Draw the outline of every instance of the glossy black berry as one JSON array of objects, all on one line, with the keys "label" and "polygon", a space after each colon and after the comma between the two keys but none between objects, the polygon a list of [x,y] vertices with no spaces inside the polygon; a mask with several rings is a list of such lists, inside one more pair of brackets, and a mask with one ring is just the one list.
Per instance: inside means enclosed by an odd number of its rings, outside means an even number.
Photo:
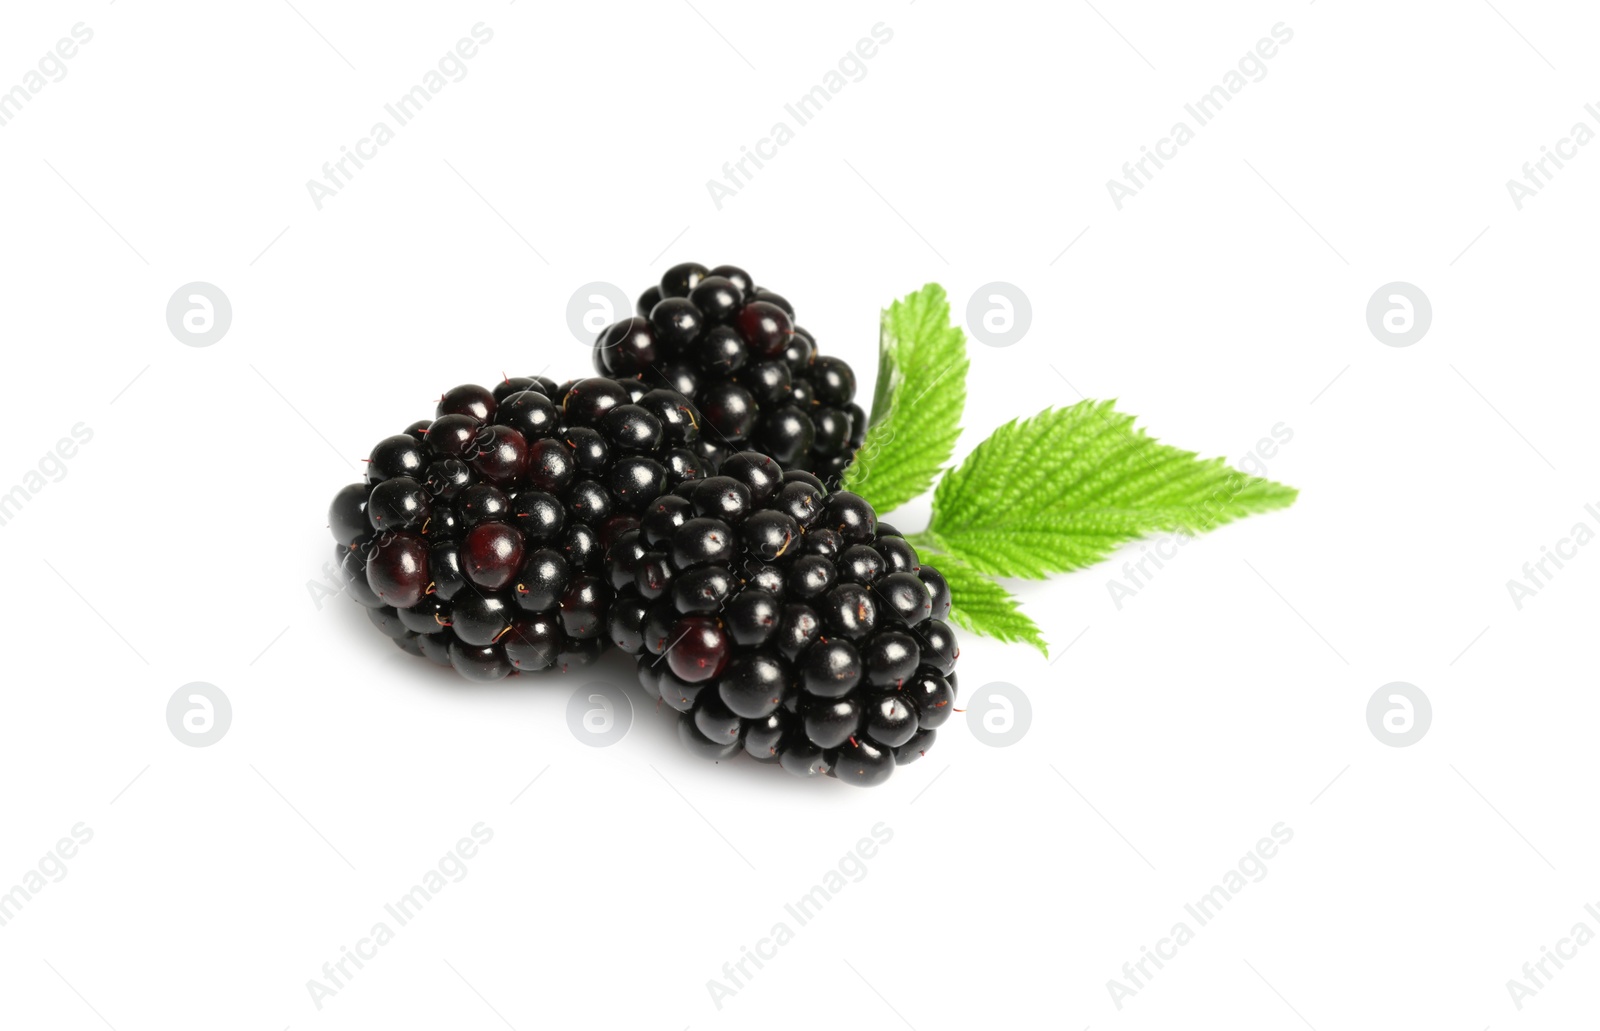
[{"label": "glossy black berry", "polygon": [[610,467],[612,447],[606,434],[595,428],[583,426],[569,426],[562,429],[559,439],[565,444],[579,475],[593,476],[604,472]]},{"label": "glossy black berry", "polygon": [[672,578],[671,585],[672,602],[679,613],[711,615],[721,612],[737,585],[732,573],[726,567],[715,565],[696,566]]},{"label": "glossy black berry", "polygon": [[629,455],[618,460],[614,465],[606,481],[616,499],[619,508],[638,511],[662,493],[666,486],[666,467],[653,458],[636,455]]},{"label": "glossy black berry", "polygon": [[757,424],[759,408],[752,394],[738,383],[723,381],[712,385],[700,394],[699,404],[709,426],[718,439],[732,443],[747,441]]},{"label": "glossy black berry", "polygon": [[366,476],[369,483],[376,483],[394,477],[407,477],[420,478],[430,456],[425,446],[414,437],[407,434],[398,434],[383,439],[372,450],[368,459]]},{"label": "glossy black berry", "polygon": [[[705,465],[697,450],[704,418],[686,396],[639,382],[589,377],[558,384],[542,377],[501,377],[493,390],[470,384],[445,392],[434,416],[382,441],[373,451],[366,483],[344,487],[329,506],[328,526],[337,541],[338,574],[352,598],[372,611],[375,626],[405,651],[480,681],[537,670],[570,670],[591,662],[614,641],[632,654],[651,644],[660,655],[682,614],[669,609],[657,620],[633,585],[641,549],[641,517],[668,487],[699,480]],[[719,576],[704,572],[681,595],[686,605],[712,615],[742,582],[726,567]],[[655,517],[669,538],[694,509],[686,496]]]},{"label": "glossy black berry", "polygon": [[[596,342],[596,368],[608,376],[632,377],[650,370],[658,360],[659,354],[655,331],[648,318],[634,317],[617,322],[601,332]],[[646,310],[640,313],[647,316],[650,311]]]},{"label": "glossy black berry", "polygon": [[879,609],[870,590],[862,585],[848,583],[841,584],[830,591],[817,607],[823,618],[825,632],[854,640],[861,639],[874,630],[879,622]]},{"label": "glossy black berry", "polygon": [[741,717],[752,719],[766,716],[779,708],[790,685],[791,676],[785,663],[775,655],[758,651],[740,653],[730,663],[719,679],[720,698],[731,711]]},{"label": "glossy black berry", "polygon": [[[599,373],[632,383],[671,388],[693,401],[707,417],[703,430],[728,451],[744,445],[778,458],[786,467],[813,470],[830,484],[837,484],[865,439],[867,418],[855,399],[857,384],[849,365],[837,357],[820,353],[815,335],[795,325],[793,305],[782,295],[754,284],[751,274],[738,266],[685,263],[667,269],[659,284],[641,294],[636,312],[601,331],[596,340],[594,364]],[[640,399],[636,387],[630,387],[635,403]]]},{"label": "glossy black berry", "polygon": [[812,743],[823,749],[837,748],[860,731],[863,717],[863,708],[860,700],[848,695],[836,698],[804,697],[799,706],[799,712],[806,735]]},{"label": "glossy black berry", "polygon": [[500,640],[509,664],[520,672],[536,672],[549,669],[555,665],[563,643],[563,635],[558,622],[550,612],[513,617],[509,629]]},{"label": "glossy black berry", "polygon": [[429,545],[418,535],[407,532],[391,532],[378,535],[368,553],[365,572],[367,584],[382,604],[397,608],[408,608],[420,602],[429,582],[428,569]]},{"label": "glossy black berry", "polygon": [[461,551],[464,571],[471,582],[479,587],[494,590],[504,587],[514,579],[522,563],[524,555],[524,541],[519,531],[507,523],[487,522],[471,528],[462,542]]},{"label": "glossy black berry", "polygon": [[530,446],[520,432],[508,426],[495,425],[485,427],[475,440],[475,449],[467,462],[483,482],[504,487],[511,486],[522,480],[527,472]]},{"label": "glossy black berry", "polygon": [[918,671],[907,685],[905,693],[916,705],[919,716],[919,726],[935,729],[947,720],[953,709],[954,693],[948,680],[931,669],[924,668]]},{"label": "glossy black berry", "polygon": [[844,639],[833,638],[819,641],[807,650],[801,667],[802,683],[807,693],[822,698],[840,698],[850,693],[861,681],[863,673],[862,657],[855,647]]},{"label": "glossy black berry", "polygon": [[755,451],[744,451],[729,456],[722,464],[720,470],[721,474],[737,479],[749,487],[754,501],[764,505],[777,490],[783,481],[783,469],[770,457]]},{"label": "glossy black berry", "polygon": [[566,591],[571,575],[571,569],[564,555],[550,548],[541,548],[526,556],[512,583],[513,596],[519,608],[532,612],[544,612],[555,608]]},{"label": "glossy black berry", "polygon": [[705,327],[705,319],[701,312],[688,297],[668,297],[660,301],[650,313],[649,322],[657,341],[666,348],[668,354],[677,354],[697,339]]},{"label": "glossy black berry", "polygon": [[952,605],[951,589],[945,578],[932,566],[922,565],[918,572],[919,577],[927,587],[930,593],[932,605],[931,618],[935,620],[944,620],[948,618]]},{"label": "glossy black berry", "polygon": [[576,382],[570,386],[562,401],[562,410],[565,420],[571,424],[582,426],[599,426],[603,417],[613,408],[631,403],[631,399],[626,389],[615,381],[600,377],[590,377]]},{"label": "glossy black berry", "polygon": [[441,598],[448,601],[468,582],[461,564],[459,544],[454,541],[431,545],[427,560],[430,582],[424,590],[430,590]]},{"label": "glossy black berry", "polygon": [[508,377],[504,378],[492,388],[491,394],[498,408],[503,403],[504,399],[516,393],[537,388],[536,382],[530,377]]},{"label": "glossy black berry", "polygon": [[491,421],[496,404],[492,390],[473,384],[466,384],[448,390],[441,397],[437,405],[436,416],[440,417],[452,414],[468,415],[483,424]]},{"label": "glossy black berry", "polygon": [[730,743],[742,741],[744,753],[802,776],[829,774],[855,785],[874,785],[927,749],[933,728],[948,720],[954,701],[955,636],[944,622],[930,619],[934,595],[915,571],[923,568],[908,541],[878,536],[876,516],[864,500],[852,494],[832,494],[808,472],[783,472],[769,455],[739,451],[724,458],[721,475],[690,483],[652,502],[607,554],[605,582],[618,590],[606,628],[608,641],[638,657],[641,683],[681,716],[680,734],[692,750],[725,759],[735,753]]},{"label": "glossy black berry", "polygon": [[431,497],[437,501],[449,502],[455,499],[469,487],[475,485],[479,479],[467,462],[461,458],[436,458],[426,469],[423,485]]},{"label": "glossy black berry", "polygon": [[511,673],[512,669],[502,648],[496,645],[472,646],[457,640],[449,645],[449,655],[452,667],[464,678],[475,681],[489,682],[502,679]]},{"label": "glossy black berry", "polygon": [[752,493],[746,485],[728,476],[712,476],[695,482],[690,498],[696,516],[719,519],[729,523],[738,523],[749,513],[752,502]]},{"label": "glossy black berry", "polygon": [[330,530],[336,542],[347,547],[352,545],[372,531],[366,512],[370,488],[363,484],[351,484],[341,489],[330,504],[328,516]]},{"label": "glossy black berry", "polygon": [[627,452],[653,452],[660,448],[663,438],[663,427],[660,419],[639,405],[625,404],[612,409],[603,416],[602,425],[605,435],[613,445]]},{"label": "glossy black berry", "polygon": [[508,595],[474,590],[466,590],[459,593],[452,603],[452,630],[458,639],[470,645],[483,646],[495,643],[504,633],[518,612]]},{"label": "glossy black berry", "polygon": [[685,711],[679,718],[678,728],[680,740],[689,751],[693,754],[712,761],[721,761],[731,758],[741,750],[741,743],[736,739],[730,742],[711,739],[700,730],[693,715]]},{"label": "glossy black berry", "polygon": [[559,603],[559,610],[562,627],[570,639],[587,639],[599,637],[603,631],[611,598],[611,589],[598,576],[583,575],[574,578]]},{"label": "glossy black berry", "polygon": [[484,522],[510,520],[514,515],[510,499],[504,491],[497,487],[484,484],[477,484],[462,491],[457,501],[457,508],[467,526],[472,527]]},{"label": "glossy black berry", "polygon": [[707,276],[698,283],[689,295],[689,299],[707,322],[713,324],[726,323],[735,317],[745,302],[742,288],[731,280],[721,276]]},{"label": "glossy black berry", "polygon": [[927,587],[915,574],[907,572],[896,572],[886,576],[872,586],[872,595],[877,607],[890,620],[909,626],[914,626],[931,617],[932,609],[932,599]]},{"label": "glossy black berry", "polygon": [[655,418],[661,427],[663,444],[668,447],[682,447],[696,442],[700,435],[699,412],[686,396],[674,390],[662,388],[645,391],[634,403]]},{"label": "glossy black berry", "polygon": [[816,436],[815,426],[810,417],[798,407],[789,404],[774,407],[764,420],[755,438],[755,443],[782,464],[792,464],[800,460],[812,450]]},{"label": "glossy black berry", "polygon": [[707,268],[697,263],[689,262],[676,265],[668,269],[663,275],[659,285],[660,294],[664,298],[687,297],[691,292],[708,274]]},{"label": "glossy black berry", "polygon": [[398,476],[380,483],[366,500],[366,520],[373,530],[415,530],[422,527],[434,505],[423,485],[407,475]]},{"label": "glossy black berry", "polygon": [[[496,414],[496,422],[516,430],[529,442],[555,433],[559,423],[559,414],[555,403],[543,393],[529,390],[508,395],[499,405]],[[437,422],[434,430],[430,430],[430,445],[437,426]],[[462,417],[451,416],[446,419],[457,419]],[[453,434],[459,432],[452,429]]]},{"label": "glossy black berry", "polygon": [[687,356],[704,375],[718,377],[727,377],[741,370],[749,359],[749,351],[742,337],[731,326],[715,325],[704,331],[688,351]]},{"label": "glossy black berry", "polygon": [[514,497],[508,499],[505,518],[515,526],[527,541],[543,542],[557,539],[566,523],[568,507],[556,496],[545,491],[535,489],[519,490]]},{"label": "glossy black berry", "polygon": [[686,682],[699,683],[715,679],[727,664],[730,647],[730,641],[720,621],[712,616],[686,616],[677,623],[665,653],[669,667],[675,676]]},{"label": "glossy black berry", "polygon": [[759,648],[767,643],[777,628],[782,615],[781,605],[774,595],[764,590],[751,589],[741,591],[727,604],[724,621],[735,644],[749,648]]},{"label": "glossy black berry", "polygon": [[848,741],[839,748],[834,760],[833,772],[839,780],[857,786],[873,786],[883,782],[892,774],[895,764],[895,758],[891,749],[866,736]]},{"label": "glossy black berry", "polygon": [[724,264],[709,269],[708,276],[720,277],[728,280],[738,287],[743,294],[750,295],[755,288],[755,284],[749,273],[737,266]]},{"label": "glossy black berry", "polygon": [[680,569],[688,569],[698,565],[713,563],[727,564],[735,554],[736,536],[729,525],[717,519],[697,517],[687,521],[672,534],[670,555],[674,564]]},{"label": "glossy black berry", "polygon": [[764,716],[745,720],[744,745],[746,753],[758,762],[771,763],[779,762],[780,747],[789,733],[789,715],[780,710],[769,713]]},{"label": "glossy black berry", "polygon": [[737,314],[734,323],[752,354],[762,359],[780,357],[788,343],[793,327],[790,315],[777,305],[765,300],[757,300],[745,305]]},{"label": "glossy black berry", "polygon": [[903,538],[895,536],[880,537],[872,546],[883,557],[886,567],[886,572],[903,572],[918,573],[920,569],[920,562],[915,548]]},{"label": "glossy black berry", "polygon": [[930,619],[916,628],[916,635],[922,662],[947,678],[953,674],[960,651],[955,635],[951,628],[940,619]]},{"label": "glossy black berry", "polygon": [[[873,635],[862,644],[861,651],[866,680],[873,687],[885,690],[900,690],[915,673],[920,663],[925,662],[937,668],[941,665],[928,651],[927,638],[921,635],[913,636],[903,631],[885,630]],[[948,643],[953,646],[953,636],[948,636]],[[953,668],[953,654],[948,665]]]},{"label": "glossy black berry", "polygon": [[448,630],[452,621],[450,604],[435,593],[427,595],[414,607],[397,611],[400,621],[409,630],[416,633],[428,635],[438,634]]}]

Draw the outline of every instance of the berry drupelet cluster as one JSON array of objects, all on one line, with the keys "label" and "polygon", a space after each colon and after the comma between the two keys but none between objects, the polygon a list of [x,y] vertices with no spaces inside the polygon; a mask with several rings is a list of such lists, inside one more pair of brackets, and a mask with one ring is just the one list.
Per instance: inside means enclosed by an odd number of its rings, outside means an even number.
[{"label": "berry drupelet cluster", "polygon": [[784,297],[756,285],[747,271],[728,265],[711,268],[689,262],[669,268],[660,282],[639,297],[636,315],[610,325],[596,338],[595,368],[606,376],[667,387],[692,398],[707,420],[699,451],[711,466],[740,449],[756,450],[775,458],[784,468],[811,471],[826,483],[835,484],[864,439],[867,417],[855,400],[856,379],[848,363],[819,353],[812,335],[794,324],[794,308]]},{"label": "berry drupelet cluster", "polygon": [[714,759],[729,759],[742,750],[759,762],[778,763],[797,776],[831,775],[857,785],[876,785],[929,748],[956,701],[957,640],[945,620],[952,604],[948,584],[857,494],[828,490],[814,472],[783,469],[768,455],[746,450],[724,458],[718,475],[684,483],[646,505],[637,526],[621,533],[606,555],[607,586],[615,591],[606,633],[616,648],[637,656],[640,682],[648,693],[679,712],[679,736],[692,750]]},{"label": "berry drupelet cluster", "polygon": [[613,591],[604,574],[604,553],[640,525],[640,517],[662,493],[709,473],[696,449],[701,419],[687,398],[673,391],[596,377],[559,384],[541,377],[510,377],[491,390],[477,385],[461,385],[443,394],[435,415],[379,442],[370,453],[365,482],[346,486],[335,495],[328,514],[348,593],[366,607],[372,623],[405,651],[453,668],[467,679],[491,681],[511,674],[587,664],[603,649]]}]

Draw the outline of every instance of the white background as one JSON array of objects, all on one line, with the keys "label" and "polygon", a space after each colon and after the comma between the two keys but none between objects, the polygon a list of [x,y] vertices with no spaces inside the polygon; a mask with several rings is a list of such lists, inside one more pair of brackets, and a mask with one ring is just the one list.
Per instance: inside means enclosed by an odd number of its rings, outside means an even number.
[{"label": "white background", "polygon": [[[116,3],[9,5],[0,32],[0,89],[16,84],[79,21],[95,38],[0,133],[8,416],[0,442],[0,490],[10,489],[80,421],[95,436],[0,534],[6,570],[0,886],[16,883],[78,822],[94,837],[0,932],[0,1018],[8,1027],[165,1028],[915,1027],[1570,1028],[1596,1010],[1600,946],[1589,945],[1518,1009],[1505,985],[1600,902],[1593,817],[1596,546],[1585,549],[1518,610],[1505,583],[1593,514],[1595,193],[1600,147],[1586,147],[1519,211],[1504,186],[1598,101],[1595,12],[1557,2],[1160,4],[1089,3],[546,4]],[[871,792],[690,758],[641,693],[627,738],[596,750],[567,729],[567,699],[585,682],[632,679],[616,659],[573,677],[475,687],[398,652],[345,598],[314,604],[329,552],[325,505],[376,440],[426,415],[443,387],[546,369],[560,380],[589,367],[565,320],[573,290],[598,279],[636,293],[678,260],[738,263],[797,303],[801,323],[871,382],[878,308],[930,280],[944,283],[960,311],[981,283],[1014,282],[1032,299],[1032,328],[1007,349],[973,344],[964,452],[1006,418],[1085,397],[1113,397],[1162,440],[1240,461],[1280,422],[1294,435],[1265,465],[1300,502],[1194,541],[1119,610],[1106,586],[1138,544],[1103,566],[1019,590],[1053,652],[963,637],[962,690],[1005,681],[1027,693],[1034,720],[1020,744],[991,749],[953,720],[928,758]],[[481,20],[494,40],[320,212],[305,188]],[[481,820],[495,835],[446,890],[318,1011],[306,987]],[[1294,39],[1120,212],[1105,187],[1281,21]],[[706,987],[880,821],[894,837],[837,898],[718,1010]],[[1119,1010],[1108,985],[1280,821],[1295,834],[1253,882]],[[705,188],[880,21],[893,40],[720,211]],[[187,747],[166,726],[167,699],[190,681],[213,682],[232,699],[232,729],[215,746]],[[1392,748],[1367,728],[1367,699],[1391,680],[1413,683],[1432,699],[1433,725],[1417,745]],[[165,325],[167,298],[196,279],[228,293],[234,323],[213,347],[185,347]],[[1417,345],[1386,347],[1366,327],[1367,298],[1397,279],[1428,294],[1434,322]],[[893,517],[919,530],[925,506]]]}]

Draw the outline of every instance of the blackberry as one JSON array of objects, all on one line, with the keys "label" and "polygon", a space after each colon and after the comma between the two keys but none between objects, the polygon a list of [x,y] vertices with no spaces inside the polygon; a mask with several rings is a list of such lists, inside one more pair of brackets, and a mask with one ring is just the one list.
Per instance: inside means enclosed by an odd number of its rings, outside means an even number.
[{"label": "blackberry", "polygon": [[794,309],[785,298],[755,285],[749,273],[732,265],[710,268],[689,262],[672,267],[638,299],[638,313],[604,329],[595,342],[594,367],[605,376],[669,388],[691,397],[706,419],[699,455],[713,468],[729,453],[751,449],[773,457],[786,469],[811,470],[828,484],[836,484],[865,438],[867,415],[855,401],[856,379],[848,363],[819,353],[812,335],[794,324]]},{"label": "blackberry", "polygon": [[949,613],[949,586],[901,537],[881,533],[873,510],[859,495],[827,491],[808,471],[783,471],[770,456],[748,450],[727,456],[719,475],[685,483],[649,504],[636,527],[619,535],[606,556],[606,581],[616,593],[606,623],[612,645],[637,657],[640,681],[648,693],[679,713],[679,734],[690,750],[719,760],[741,752],[804,777],[827,774],[857,785],[875,785],[928,749],[955,704],[956,637],[944,618]]},{"label": "blackberry", "polygon": [[540,377],[508,377],[491,390],[477,385],[458,386],[441,396],[435,417],[379,442],[370,453],[365,481],[339,489],[328,511],[339,571],[377,629],[407,652],[453,668],[470,680],[497,680],[510,674],[586,664],[607,647],[616,591],[606,574],[604,553],[637,530],[654,503],[668,491],[699,482],[707,470],[697,447],[702,417],[682,394],[594,376],[559,386]]}]

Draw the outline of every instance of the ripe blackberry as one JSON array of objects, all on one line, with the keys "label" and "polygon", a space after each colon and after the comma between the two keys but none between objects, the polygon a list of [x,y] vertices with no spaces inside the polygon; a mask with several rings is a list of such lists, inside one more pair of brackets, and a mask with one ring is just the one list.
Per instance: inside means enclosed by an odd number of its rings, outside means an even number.
[{"label": "ripe blackberry", "polygon": [[367,608],[373,624],[405,651],[453,668],[470,680],[497,680],[510,674],[587,664],[605,647],[615,593],[604,568],[604,552],[637,529],[653,502],[670,490],[700,479],[707,470],[695,449],[702,420],[688,399],[678,393],[596,377],[558,385],[541,377],[510,377],[491,389],[465,384],[442,395],[435,417],[379,442],[368,461],[366,482],[345,486],[335,495],[328,514],[339,568],[353,597]]},{"label": "ripe blackberry", "polygon": [[812,335],[794,324],[794,308],[781,296],[755,286],[748,272],[733,266],[710,268],[689,262],[672,267],[638,299],[638,314],[607,327],[596,339],[594,367],[608,377],[668,387],[691,397],[706,419],[700,454],[712,468],[729,453],[750,448],[775,458],[786,469],[811,470],[829,484],[836,484],[864,439],[867,415],[855,401],[856,381],[850,366],[837,358],[819,355]]},{"label": "ripe blackberry", "polygon": [[856,785],[875,785],[925,752],[954,708],[957,638],[942,617],[948,613],[948,587],[903,538],[881,534],[872,508],[856,494],[828,491],[804,470],[783,471],[771,457],[749,450],[726,457],[719,475],[683,484],[649,504],[636,527],[619,535],[606,554],[606,579],[616,594],[606,625],[611,644],[637,657],[641,685],[679,714],[679,735],[692,751],[721,760],[741,752],[804,777],[827,773]]}]

